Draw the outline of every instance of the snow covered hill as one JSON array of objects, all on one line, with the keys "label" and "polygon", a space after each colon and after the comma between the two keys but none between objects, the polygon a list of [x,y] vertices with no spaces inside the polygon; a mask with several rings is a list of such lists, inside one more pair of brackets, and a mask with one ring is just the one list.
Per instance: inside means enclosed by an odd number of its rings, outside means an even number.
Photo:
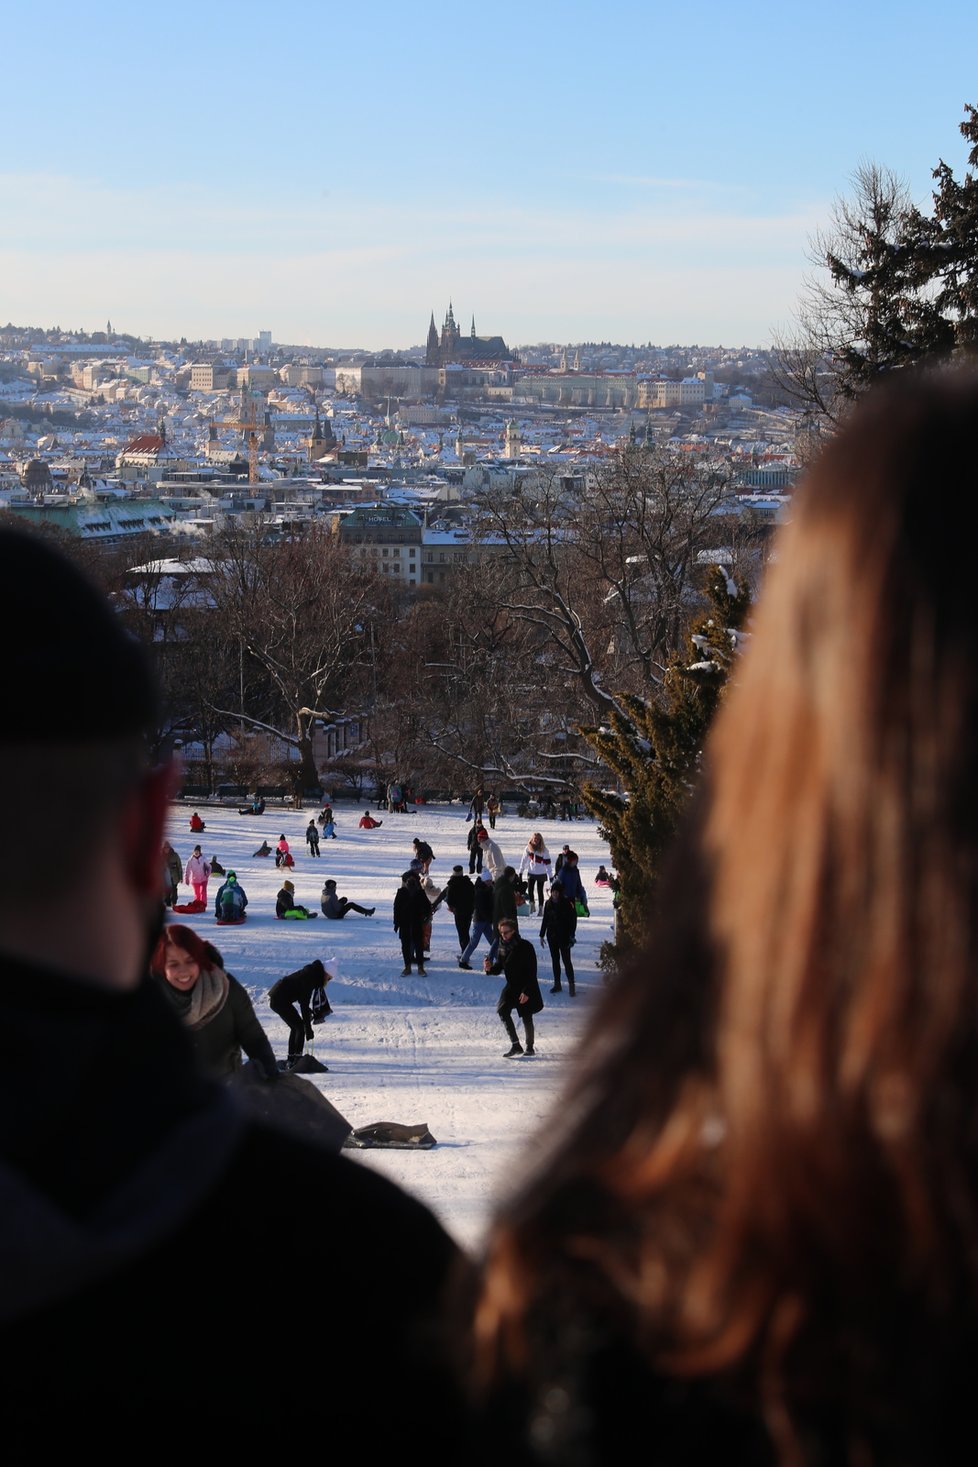
[{"label": "snow covered hill", "polygon": [[[382,814],[383,826],[368,833],[356,825],[365,807],[342,801],[337,809],[337,839],[322,842],[320,859],[310,857],[303,833],[317,811],[267,810],[263,817],[239,816],[234,809],[199,806],[207,827],[200,839],[204,855],[235,871],[249,898],[248,921],[241,927],[217,927],[211,915],[181,918],[221,949],[227,967],[247,988],[278,1056],[285,1057],[288,1030],[268,1009],[264,996],[276,979],[318,957],[336,957],[340,975],[329,987],[334,1014],[316,1030],[315,1053],[330,1069],[316,1082],[355,1127],[383,1120],[427,1123],[440,1144],[432,1152],[374,1151],[348,1154],[384,1173],[426,1202],[461,1244],[476,1247],[497,1201],[526,1165],[566,1074],[565,1062],[602,983],[595,961],[601,942],[612,937],[611,892],[593,887],[593,876],[609,854],[594,821],[529,821],[506,813],[494,833],[508,862],[517,867],[526,840],[539,828],[554,860],[566,841],[577,851],[593,916],[580,920],[574,956],[579,996],[550,995],[550,953],[539,946],[539,916],[523,920],[522,931],[536,946],[546,1007],[537,1020],[537,1057],[505,1061],[508,1040],[494,1010],[502,981],[480,971],[484,945],[472,956],[473,972],[459,970],[454,920],[444,904],[436,915],[426,976],[401,977],[402,956],[392,925],[392,903],[416,835],[433,846],[432,877],[443,887],[457,861],[468,870],[464,806],[420,806],[417,815]],[[340,894],[377,909],[373,918],[351,913],[342,921],[281,922],[274,917],[275,898],[283,876],[271,859],[252,858],[264,838],[273,847],[283,831],[292,846],[296,901],[318,912],[322,881],[334,877]],[[185,864],[197,838],[189,833],[190,805],[172,809],[168,835]],[[210,878],[211,905],[220,878]]]}]

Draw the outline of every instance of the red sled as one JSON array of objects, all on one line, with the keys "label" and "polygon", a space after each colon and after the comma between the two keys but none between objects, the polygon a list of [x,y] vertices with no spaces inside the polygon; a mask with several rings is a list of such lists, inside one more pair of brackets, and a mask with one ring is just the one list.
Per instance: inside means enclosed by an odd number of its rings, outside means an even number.
[{"label": "red sled", "polygon": [[207,910],[206,903],[198,901],[181,904],[175,904],[172,909],[174,912],[182,914],[198,914]]},{"label": "red sled", "polygon": [[246,914],[242,914],[241,916],[229,919],[220,917],[215,918],[216,924],[221,926],[228,925],[242,925],[246,920]]}]

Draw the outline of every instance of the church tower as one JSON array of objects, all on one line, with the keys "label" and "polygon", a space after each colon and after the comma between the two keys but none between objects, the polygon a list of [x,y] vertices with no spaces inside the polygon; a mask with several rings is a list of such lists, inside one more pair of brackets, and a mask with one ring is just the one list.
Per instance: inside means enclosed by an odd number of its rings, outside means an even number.
[{"label": "church tower", "polygon": [[318,402],[316,406],[314,427],[308,443],[307,453],[310,462],[315,462],[322,459],[336,448],[336,439],[328,418],[324,428],[320,415]]},{"label": "church tower", "polygon": [[457,355],[457,349],[460,338],[460,333],[454,317],[453,305],[450,300],[441,335],[441,364],[453,361]]},{"label": "church tower", "polygon": [[434,316],[432,311],[427,337],[426,358],[426,365],[435,366],[439,364],[439,339]]}]

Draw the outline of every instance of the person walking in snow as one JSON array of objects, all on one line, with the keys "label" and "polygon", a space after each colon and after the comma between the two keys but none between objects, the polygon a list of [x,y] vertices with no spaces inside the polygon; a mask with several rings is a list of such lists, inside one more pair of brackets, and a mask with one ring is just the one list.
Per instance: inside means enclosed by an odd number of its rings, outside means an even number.
[{"label": "person walking in snow", "polygon": [[402,884],[395,895],[393,907],[393,928],[400,938],[403,960],[402,976],[410,975],[414,963],[419,974],[424,975],[424,935],[426,928],[430,928],[432,913],[432,904],[422,888],[420,873],[413,869],[405,872],[402,877]]},{"label": "person walking in snow", "polygon": [[538,909],[542,912],[544,901],[544,884],[551,876],[551,859],[541,832],[536,832],[530,839],[523,853],[519,868],[520,877],[527,875],[527,892],[531,913]]},{"label": "person walking in snow", "polygon": [[561,963],[566,974],[569,996],[575,997],[575,975],[571,955],[576,929],[576,914],[572,904],[567,897],[561,882],[553,883],[550,895],[542,910],[542,920],[539,934],[541,948],[545,942],[549,947],[553,973],[552,993],[561,992]]},{"label": "person walking in snow", "polygon": [[518,915],[517,911],[522,895],[522,889],[515,868],[507,865],[493,883],[493,921],[498,935],[500,921],[510,920],[518,930]]},{"label": "person walking in snow", "polygon": [[580,875],[578,854],[572,850],[568,850],[564,861],[559,872],[554,879],[554,883],[562,886],[565,893],[572,903],[580,902],[583,906],[585,915],[589,915],[588,905],[586,892]]},{"label": "person walking in snow", "polygon": [[479,833],[485,830],[480,818],[476,818],[467,835],[467,846],[469,854],[469,874],[481,873],[483,865],[483,844]]},{"label": "person walking in snow", "polygon": [[309,822],[306,831],[305,839],[310,849],[310,855],[314,857],[320,857],[320,834],[314,819]]},{"label": "person walking in snow", "polygon": [[[488,974],[504,973],[505,981],[497,1006],[497,1012],[511,1041],[511,1047],[503,1057],[512,1058],[525,1054],[532,1057],[535,1053],[534,1015],[542,1010],[544,1006],[538,983],[536,954],[532,943],[520,937],[514,918],[502,918],[499,924],[499,942],[495,958],[484,959],[484,971]],[[525,1044],[520,1044],[512,1015],[515,1010],[524,1026]]]},{"label": "person walking in snow", "polygon": [[506,868],[507,863],[499,845],[490,836],[483,826],[478,837],[484,861],[488,866],[491,875],[494,881],[501,875]]},{"label": "person walking in snow", "polygon": [[459,863],[453,867],[453,873],[439,898],[439,902],[444,900],[454,917],[459,943],[460,955],[467,948],[471,934],[471,924],[475,901],[475,889],[471,878],[465,874],[463,866]]},{"label": "person walking in snow", "polygon": [[473,899],[474,903],[469,942],[458,959],[458,966],[465,970],[472,970],[469,960],[483,938],[491,946],[494,940],[493,918],[494,888],[487,870],[480,875],[474,883]]}]

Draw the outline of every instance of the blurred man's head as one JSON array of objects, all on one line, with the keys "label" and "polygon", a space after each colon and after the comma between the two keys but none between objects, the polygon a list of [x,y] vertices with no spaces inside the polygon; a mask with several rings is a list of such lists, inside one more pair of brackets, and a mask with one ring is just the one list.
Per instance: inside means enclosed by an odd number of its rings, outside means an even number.
[{"label": "blurred man's head", "polygon": [[[7,712],[0,725],[0,775],[5,823],[23,839],[0,843],[0,942],[5,948],[50,961],[71,947],[68,920],[75,926],[79,957],[88,931],[107,914],[97,911],[100,888],[113,902],[124,943],[137,912],[145,925],[158,891],[160,851],[169,785],[168,773],[150,768],[147,739],[157,722],[157,683],[146,652],[129,634],[104,597],[70,561],[44,541],[21,530],[0,529],[0,622],[7,629],[4,658],[8,691]],[[57,858],[42,878],[24,888],[24,841],[41,843],[55,829]]]}]

